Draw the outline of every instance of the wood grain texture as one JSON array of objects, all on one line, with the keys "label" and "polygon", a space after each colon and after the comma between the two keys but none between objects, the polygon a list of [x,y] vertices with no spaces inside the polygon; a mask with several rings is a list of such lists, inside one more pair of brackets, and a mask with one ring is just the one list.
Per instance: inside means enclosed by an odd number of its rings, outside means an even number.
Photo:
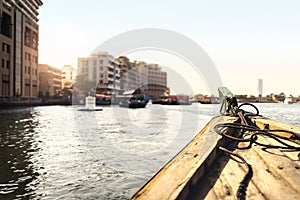
[{"label": "wood grain texture", "polygon": [[[210,200],[215,199],[237,199],[236,193],[240,183],[247,172],[247,167],[243,164],[237,162],[232,159],[225,153],[218,150],[218,146],[228,145],[228,141],[224,141],[224,138],[214,132],[213,127],[217,124],[237,121],[234,117],[220,116],[212,119],[195,137],[191,142],[168,163],[146,184],[131,198],[134,199],[206,199]],[[299,151],[289,152],[277,149],[266,149],[260,146],[253,145],[251,149],[243,150],[237,150],[233,147],[234,152],[242,156],[248,163],[252,165],[253,175],[248,186],[246,195],[247,199],[300,199],[300,170]],[[253,117],[252,120],[256,125],[262,129],[283,129],[295,132],[300,137],[300,128],[284,123],[263,117]],[[277,142],[267,137],[259,136],[260,143],[277,145]],[[295,140],[289,144],[298,145],[299,141]],[[280,131],[279,135],[290,136]],[[248,145],[239,143],[239,146]],[[233,141],[230,145],[235,146]]]}]

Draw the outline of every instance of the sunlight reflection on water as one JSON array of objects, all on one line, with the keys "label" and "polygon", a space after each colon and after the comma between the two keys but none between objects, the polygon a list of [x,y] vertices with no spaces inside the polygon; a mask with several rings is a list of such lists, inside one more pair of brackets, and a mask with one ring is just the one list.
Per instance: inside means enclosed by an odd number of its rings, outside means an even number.
[{"label": "sunlight reflection on water", "polygon": [[[76,107],[52,106],[47,107],[19,108],[0,110],[0,151],[0,199],[22,199],[26,198],[37,199],[127,199],[138,189],[170,159],[191,140],[212,117],[218,114],[219,105],[208,105],[194,104],[190,106],[168,106],[152,105],[144,109],[135,110],[116,107],[104,107],[103,111],[94,113],[88,112],[79,112]],[[266,104],[257,104],[262,115],[300,126],[300,105]]]}]

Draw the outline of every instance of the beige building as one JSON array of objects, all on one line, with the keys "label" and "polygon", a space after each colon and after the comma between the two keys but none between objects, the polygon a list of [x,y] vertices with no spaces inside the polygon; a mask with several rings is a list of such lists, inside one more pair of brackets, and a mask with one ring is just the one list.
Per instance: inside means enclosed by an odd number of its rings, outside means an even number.
[{"label": "beige building", "polygon": [[138,69],[140,76],[140,85],[143,85],[144,87],[147,91],[147,95],[154,99],[161,98],[159,97],[163,96],[167,89],[167,73],[163,71],[162,71],[161,67],[157,64],[148,64],[144,62],[139,62],[138,65]]},{"label": "beige building", "polygon": [[118,60],[113,57],[106,52],[98,52],[86,58],[79,58],[78,61],[78,72],[77,70],[78,76],[84,77],[87,81],[92,82],[94,82],[94,85],[90,87],[92,87],[97,88],[104,92],[118,92],[120,89],[120,68]]},{"label": "beige building", "polygon": [[0,15],[1,20],[0,35],[1,52],[0,57],[1,62],[0,71],[0,97],[11,97],[18,96],[32,98],[37,97],[38,93],[38,18],[38,8],[43,5],[42,0],[33,0],[29,1],[21,0],[16,1],[8,0],[0,0]]},{"label": "beige building", "polygon": [[59,95],[62,89],[62,70],[56,68],[48,65],[46,64],[39,64],[39,94],[40,98],[42,96],[51,97]]},{"label": "beige building", "polygon": [[76,78],[77,74],[77,70],[73,67],[70,65],[64,65],[62,71],[62,88],[72,88],[74,83],[75,83]]},{"label": "beige building", "polygon": [[[163,71],[159,65],[155,64],[148,64],[145,62],[136,62],[138,61],[131,62],[126,56],[121,56],[116,59],[112,56],[105,52],[98,52],[100,53],[94,54],[87,58],[78,58],[78,81],[76,85],[86,89],[91,89],[90,87],[97,87],[97,92],[103,94],[121,94],[125,91],[134,90],[139,88],[142,91],[147,93],[147,95],[153,98],[160,98],[166,92],[167,86],[167,73]],[[94,85],[88,85],[89,87],[85,88],[80,82],[85,82],[94,83]]]},{"label": "beige building", "polygon": [[121,75],[120,84],[120,89],[122,92],[130,90],[134,90],[138,88],[140,85],[140,75],[139,75],[137,63],[130,62],[128,58],[124,56],[122,56],[118,58],[118,60],[120,64],[120,77]]}]

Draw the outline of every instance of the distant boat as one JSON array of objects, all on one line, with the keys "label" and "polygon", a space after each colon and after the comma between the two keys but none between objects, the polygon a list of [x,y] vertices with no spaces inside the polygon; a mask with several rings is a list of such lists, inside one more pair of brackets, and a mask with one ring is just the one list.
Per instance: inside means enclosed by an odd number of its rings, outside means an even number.
[{"label": "distant boat", "polygon": [[191,105],[192,103],[193,102],[189,101],[189,97],[186,95],[171,95],[167,96],[162,96],[160,99],[156,100],[152,100],[153,105],[154,104],[169,105]]},{"label": "distant boat", "polygon": [[103,109],[99,107],[96,107],[96,102],[95,97],[89,96],[88,95],[85,99],[85,107],[77,109],[80,111],[102,111]]},{"label": "distant boat", "polygon": [[112,97],[108,95],[98,94],[95,95],[96,99],[96,105],[111,105],[112,102],[111,101]]},{"label": "distant boat", "polygon": [[119,104],[120,107],[133,108],[145,108],[147,104],[148,103],[144,100],[137,100],[132,99],[128,100],[122,100]]},{"label": "distant boat", "polygon": [[148,102],[146,99],[145,95],[142,93],[140,89],[136,89],[138,90],[134,90],[126,91],[118,98],[122,100],[120,100],[119,105],[120,107],[133,108],[145,108]]}]

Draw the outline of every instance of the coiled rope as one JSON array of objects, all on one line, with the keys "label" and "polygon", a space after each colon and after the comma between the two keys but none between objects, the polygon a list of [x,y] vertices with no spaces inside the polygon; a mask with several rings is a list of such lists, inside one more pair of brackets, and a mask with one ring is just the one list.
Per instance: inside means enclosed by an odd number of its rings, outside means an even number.
[{"label": "coiled rope", "polygon": [[[265,148],[274,148],[283,149],[287,150],[300,151],[300,146],[294,146],[287,143],[286,141],[293,141],[297,140],[300,141],[300,138],[293,132],[285,130],[261,130],[254,124],[251,121],[248,117],[251,116],[258,116],[259,112],[258,108],[254,105],[250,103],[244,103],[237,107],[237,102],[235,98],[226,98],[228,105],[226,112],[221,114],[228,116],[238,117],[240,122],[241,123],[227,123],[219,124],[214,127],[215,132],[223,136],[224,137],[237,142],[249,143],[248,146],[242,147],[237,146],[236,149],[250,149],[254,143]],[[240,184],[236,193],[237,200],[246,200],[246,193],[248,185],[253,175],[252,166],[241,156],[223,147],[219,147],[220,150],[230,155],[232,159],[247,166],[248,170]],[[268,137],[280,143],[280,145],[275,145],[265,144],[258,141],[259,136]],[[255,108],[256,113],[247,112],[240,108],[247,105]],[[277,132],[282,132],[289,133],[290,137],[281,136],[274,133]],[[233,157],[239,158],[239,161]],[[235,129],[235,132],[231,131]]]}]

